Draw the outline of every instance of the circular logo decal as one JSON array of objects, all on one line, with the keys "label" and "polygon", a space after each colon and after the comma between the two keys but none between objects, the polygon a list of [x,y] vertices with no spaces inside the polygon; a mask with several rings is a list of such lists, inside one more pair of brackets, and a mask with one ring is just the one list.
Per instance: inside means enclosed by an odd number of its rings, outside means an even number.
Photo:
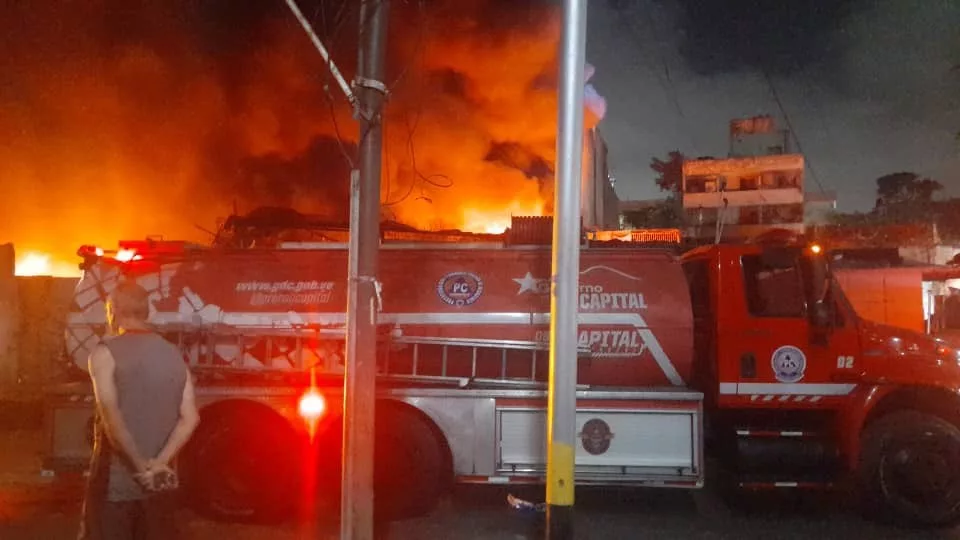
[{"label": "circular logo decal", "polygon": [[585,423],[579,436],[581,440],[584,450],[593,455],[602,455],[608,451],[614,436],[608,424],[603,420],[598,418],[594,418]]},{"label": "circular logo decal", "polygon": [[477,275],[469,272],[455,272],[444,275],[437,283],[437,293],[441,300],[447,304],[459,307],[470,305],[477,301],[483,292],[483,282]]},{"label": "circular logo decal", "polygon": [[797,382],[803,379],[806,365],[806,359],[804,353],[797,347],[787,345],[780,347],[774,351],[771,360],[772,367],[776,378],[780,381],[786,383],[792,383]]}]

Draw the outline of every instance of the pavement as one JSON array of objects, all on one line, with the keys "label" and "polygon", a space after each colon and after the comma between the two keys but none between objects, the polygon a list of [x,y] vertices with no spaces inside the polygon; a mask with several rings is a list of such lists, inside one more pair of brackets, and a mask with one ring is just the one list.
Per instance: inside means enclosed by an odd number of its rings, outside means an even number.
[{"label": "pavement", "polygon": [[[751,503],[746,510],[733,510],[709,490],[693,492],[666,489],[614,490],[583,489],[577,491],[575,539],[814,539],[818,540],[863,538],[876,539],[960,539],[960,530],[936,531],[902,530],[867,522],[848,510],[843,499],[814,495],[768,497]],[[75,538],[78,521],[82,478],[42,478],[39,473],[42,438],[37,430],[0,431],[0,540],[65,540]],[[378,531],[378,538],[395,540],[490,539],[520,540],[544,537],[538,521],[511,510],[505,502],[509,491],[501,487],[461,487],[428,517],[395,522]],[[270,527],[211,522],[183,510],[179,516],[188,540],[207,538],[245,540],[335,539],[339,537],[336,524],[312,525],[293,523]],[[536,502],[543,489],[515,491],[517,495]]]}]

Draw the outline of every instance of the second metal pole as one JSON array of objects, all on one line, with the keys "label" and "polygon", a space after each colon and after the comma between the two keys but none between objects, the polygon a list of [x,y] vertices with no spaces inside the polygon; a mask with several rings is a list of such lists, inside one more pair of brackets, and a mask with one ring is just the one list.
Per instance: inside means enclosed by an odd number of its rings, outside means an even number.
[{"label": "second metal pole", "polygon": [[372,540],[374,511],[373,490],[375,412],[377,280],[380,234],[380,187],[381,167],[383,86],[388,0],[363,0],[360,12],[360,44],[357,79],[358,117],[360,125],[360,155],[359,174],[353,173],[351,181],[350,253],[348,267],[349,284],[347,314],[346,372],[344,379],[343,450],[341,540]]},{"label": "second metal pole", "polygon": [[551,540],[570,539],[573,535],[574,478],[576,431],[577,336],[580,242],[580,200],[583,139],[584,77],[587,0],[564,0],[563,30],[561,42],[558,112],[557,157],[553,227],[548,421],[547,516],[547,538]]}]

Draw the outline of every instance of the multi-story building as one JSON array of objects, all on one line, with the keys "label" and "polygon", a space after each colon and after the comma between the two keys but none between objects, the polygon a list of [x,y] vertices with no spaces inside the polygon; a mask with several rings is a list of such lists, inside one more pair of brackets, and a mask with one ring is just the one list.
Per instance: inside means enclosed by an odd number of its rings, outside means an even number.
[{"label": "multi-story building", "polygon": [[731,121],[730,154],[727,158],[703,158],[685,161],[683,167],[682,199],[687,236],[702,240],[727,241],[753,236],[771,228],[789,229],[801,233],[805,228],[804,155],[790,152],[788,132],[776,130],[773,119],[767,116],[745,119]]}]

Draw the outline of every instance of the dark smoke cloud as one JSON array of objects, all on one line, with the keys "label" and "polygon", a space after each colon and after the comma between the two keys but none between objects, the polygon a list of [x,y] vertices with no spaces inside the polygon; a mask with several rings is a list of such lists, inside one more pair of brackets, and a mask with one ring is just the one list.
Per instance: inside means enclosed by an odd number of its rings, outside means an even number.
[{"label": "dark smoke cloud", "polygon": [[[344,216],[348,167],[343,151],[355,158],[356,126],[350,110],[320,58],[282,1],[270,0],[84,1],[8,2],[0,22],[0,234],[21,247],[68,255],[81,243],[113,244],[117,239],[155,234],[201,240],[194,223],[209,227],[237,204],[243,212],[258,206],[288,204],[337,219]],[[556,7],[542,2],[436,0],[392,3],[387,81],[392,88],[386,117],[384,199],[388,215],[421,227],[480,226],[511,213],[537,213],[548,196],[542,182],[554,158]],[[355,71],[358,22],[357,2],[300,3],[330,47],[336,63],[349,79]],[[524,149],[524,160],[485,159],[505,144]]]},{"label": "dark smoke cloud", "polygon": [[824,60],[837,53],[839,46],[836,33],[849,22],[857,4],[863,4],[862,0],[833,0],[826,2],[815,0],[792,0],[788,2],[767,2],[675,0],[679,11],[680,50],[693,70],[706,75],[759,69],[778,74],[793,73]]},{"label": "dark smoke cloud", "polygon": [[960,148],[955,137],[960,125],[960,74],[949,69],[960,62],[960,2],[946,1],[921,2],[815,1],[765,2],[670,0],[623,1],[592,5],[587,47],[613,114],[603,120],[620,197],[640,199],[661,196],[648,165],[651,157],[663,157],[675,149],[694,156],[721,156],[727,153],[727,123],[731,118],[770,113],[787,126],[765,76],[769,74],[808,159],[807,190],[836,190],[841,210],[861,210],[873,206],[876,177],[906,169],[944,182],[947,194],[960,195]]}]

